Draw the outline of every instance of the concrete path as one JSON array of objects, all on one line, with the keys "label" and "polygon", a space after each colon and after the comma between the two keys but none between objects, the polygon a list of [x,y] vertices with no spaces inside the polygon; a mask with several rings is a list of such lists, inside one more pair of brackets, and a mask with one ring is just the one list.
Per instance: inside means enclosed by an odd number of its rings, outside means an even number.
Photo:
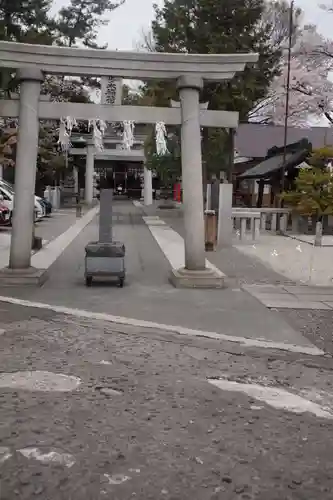
[{"label": "concrete path", "polygon": [[107,498],[121,500],[253,500],[310,499],[331,500],[333,487],[333,445],[329,437],[333,430],[333,377],[330,359],[254,349],[250,352],[224,341],[166,335],[161,331],[147,333],[141,329],[58,313],[0,303],[1,314],[0,389],[0,457],[1,495],[2,499],[102,500]]},{"label": "concrete path", "polygon": [[[109,320],[116,321],[120,316],[123,324],[135,322],[139,326],[149,321],[151,328],[167,329],[189,335],[219,336],[238,342],[255,345],[259,342],[262,347],[274,346],[279,348],[294,349],[295,345],[307,352],[312,349],[314,354],[318,352],[311,343],[289,326],[279,314],[269,311],[254,298],[238,286],[230,287],[225,290],[181,290],[173,288],[168,282],[170,264],[156,242],[144,221],[140,210],[127,202],[117,202],[115,206],[115,238],[125,243],[127,255],[127,276],[126,285],[123,289],[101,283],[87,289],[84,284],[84,247],[90,240],[96,240],[98,233],[97,219],[86,227],[51,268],[50,278],[42,288],[33,290],[10,290],[12,295],[21,299],[81,310],[83,316],[102,313],[109,315]],[[180,244],[178,252],[183,252]]]}]

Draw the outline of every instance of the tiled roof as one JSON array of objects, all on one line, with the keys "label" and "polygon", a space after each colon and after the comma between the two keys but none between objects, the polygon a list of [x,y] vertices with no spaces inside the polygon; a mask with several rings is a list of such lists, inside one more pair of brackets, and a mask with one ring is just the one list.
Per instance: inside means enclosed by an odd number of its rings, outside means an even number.
[{"label": "tiled roof", "polygon": [[298,165],[305,160],[308,153],[306,150],[302,150],[295,153],[291,153],[287,154],[284,162],[284,158],[283,154],[271,157],[266,159],[255,166],[249,169],[240,175],[239,174],[239,178],[267,179],[277,172],[282,169],[284,163],[286,170],[293,168]]}]

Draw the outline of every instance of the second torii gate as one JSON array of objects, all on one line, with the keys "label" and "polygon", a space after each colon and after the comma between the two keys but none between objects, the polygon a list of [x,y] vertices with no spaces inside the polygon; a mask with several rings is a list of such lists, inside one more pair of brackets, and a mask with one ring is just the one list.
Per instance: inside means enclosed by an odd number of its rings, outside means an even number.
[{"label": "second torii gate", "polygon": [[[181,125],[182,121],[181,117],[180,102],[177,110],[166,108],[156,108],[129,106],[118,106],[116,110],[114,105],[108,111],[107,117],[115,116],[122,117],[122,121],[127,120],[130,115],[135,123],[150,124],[154,124],[159,121],[163,122],[167,125]],[[200,107],[200,127],[217,127],[236,128],[238,124],[238,112],[214,111],[206,111],[206,104]],[[83,148],[71,148],[69,152],[73,155],[86,155],[86,179],[87,193],[86,201],[89,203],[92,199],[92,189],[94,166],[94,160],[96,153],[93,141],[88,138],[87,145]],[[101,155],[105,158],[122,157],[125,161],[127,157],[131,162],[133,156],[136,157],[143,151],[131,150],[127,151],[105,149]],[[144,182],[145,204],[148,205],[152,203],[152,172],[144,166]],[[155,112],[150,116],[151,109]],[[145,110],[150,110],[148,114]],[[68,108],[71,109],[71,104]],[[169,113],[170,109],[173,112]],[[118,121],[114,119],[111,121]]]},{"label": "second torii gate", "polygon": [[[15,196],[10,259],[7,275],[15,274],[16,280],[21,270],[24,277],[37,271],[30,268],[31,258],[31,236],[33,220],[33,204],[38,146],[39,119],[52,120],[67,116],[74,117],[79,120],[101,119],[107,122],[121,122],[126,120],[142,123],[154,124],[160,122],[171,125],[181,125],[181,151],[185,231],[185,269],[172,270],[172,280],[175,286],[220,288],[223,284],[223,275],[216,270],[206,268],[205,261],[201,155],[201,135],[200,128],[205,126],[235,128],[238,122],[238,113],[202,110],[199,103],[199,93],[205,80],[212,81],[230,80],[236,72],[243,71],[246,63],[257,62],[258,54],[202,55],[151,53],[113,52],[99,50],[79,49],[0,42],[0,63],[2,67],[16,69],[20,85],[20,101],[0,101],[0,117],[19,117],[19,124],[15,176]],[[180,108],[163,108],[72,103],[47,102],[39,100],[41,84],[46,73],[79,76],[87,75],[148,80],[176,79],[180,97]]]}]

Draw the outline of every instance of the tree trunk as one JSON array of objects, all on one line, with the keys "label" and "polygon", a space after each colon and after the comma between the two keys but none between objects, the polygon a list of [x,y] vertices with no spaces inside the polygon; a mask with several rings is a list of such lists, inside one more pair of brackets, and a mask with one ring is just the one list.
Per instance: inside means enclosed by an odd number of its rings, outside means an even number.
[{"label": "tree trunk", "polygon": [[202,181],[203,197],[203,201],[204,207],[206,206],[207,198],[207,187],[208,183],[207,178],[207,166],[205,161],[203,159],[202,162]]},{"label": "tree trunk", "polygon": [[322,218],[316,222],[315,235],[314,247],[315,246],[322,246],[322,235],[323,231]]},{"label": "tree trunk", "polygon": [[258,189],[258,193],[257,202],[256,204],[257,208],[262,208],[263,201],[264,187],[265,185],[264,180],[260,180],[259,182]]},{"label": "tree trunk", "polygon": [[228,142],[227,140],[228,146],[228,168],[227,179],[229,183],[232,183],[233,178],[234,164],[234,145],[235,133],[235,129],[229,129],[228,134]]}]

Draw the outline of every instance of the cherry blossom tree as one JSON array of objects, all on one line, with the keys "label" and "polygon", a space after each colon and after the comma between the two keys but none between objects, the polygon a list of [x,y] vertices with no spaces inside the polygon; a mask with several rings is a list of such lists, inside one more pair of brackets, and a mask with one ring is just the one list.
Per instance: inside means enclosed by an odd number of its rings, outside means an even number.
[{"label": "cherry blossom tree", "polygon": [[[329,75],[333,70],[333,41],[321,36],[314,25],[308,25],[298,32],[293,41],[290,72],[289,103],[289,116],[288,123],[291,125],[305,127],[309,126],[314,122],[322,122],[325,117],[329,123],[333,123],[333,82]],[[285,110],[288,63],[288,53],[285,49],[281,62],[281,74],[274,79],[267,97],[257,105],[253,112],[253,121],[283,125],[285,117]]]}]

